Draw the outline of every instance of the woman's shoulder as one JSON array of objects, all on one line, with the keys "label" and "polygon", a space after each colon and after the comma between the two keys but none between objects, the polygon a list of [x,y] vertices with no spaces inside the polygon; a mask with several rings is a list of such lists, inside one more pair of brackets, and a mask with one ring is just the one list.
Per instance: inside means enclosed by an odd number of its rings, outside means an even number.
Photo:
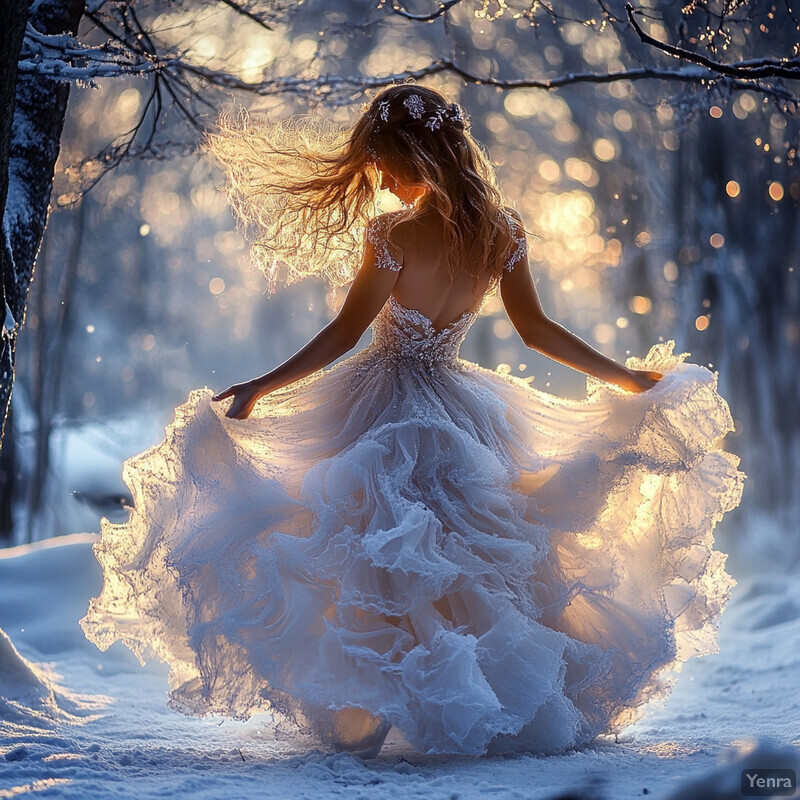
[{"label": "woman's shoulder", "polygon": [[366,227],[366,238],[376,250],[376,265],[380,268],[385,268],[395,271],[399,271],[403,263],[402,247],[398,245],[398,238],[395,230],[397,217],[400,212],[385,212],[369,220]]},{"label": "woman's shoulder", "polygon": [[[504,216],[509,223],[512,232],[518,233],[520,229],[524,230],[524,224],[518,211],[510,206],[503,206],[498,209],[498,217],[503,218]],[[514,238],[519,238],[516,234]]]},{"label": "woman's shoulder", "polygon": [[502,263],[503,271],[511,272],[516,264],[527,254],[527,231],[520,215],[515,209],[509,206],[504,206],[498,209],[498,218],[505,220],[508,229],[501,233],[499,245],[500,252],[504,254]]}]

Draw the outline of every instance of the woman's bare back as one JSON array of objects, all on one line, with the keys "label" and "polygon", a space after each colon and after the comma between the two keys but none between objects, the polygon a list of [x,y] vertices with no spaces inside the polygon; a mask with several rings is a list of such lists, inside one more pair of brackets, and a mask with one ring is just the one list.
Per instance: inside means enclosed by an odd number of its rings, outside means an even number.
[{"label": "woman's bare back", "polygon": [[441,222],[437,215],[430,214],[400,223],[393,228],[391,235],[392,254],[402,267],[392,293],[397,301],[403,306],[417,310],[430,320],[435,329],[441,330],[467,313],[478,309],[489,286],[491,278],[491,270],[488,264],[476,282],[474,276],[465,269],[459,269],[452,275],[449,269],[443,231]]}]

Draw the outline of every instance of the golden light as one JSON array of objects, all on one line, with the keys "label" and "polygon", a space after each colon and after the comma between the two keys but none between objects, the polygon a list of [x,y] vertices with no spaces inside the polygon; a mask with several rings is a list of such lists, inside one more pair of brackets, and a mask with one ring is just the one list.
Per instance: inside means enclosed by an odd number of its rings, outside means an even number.
[{"label": "golden light", "polygon": [[538,169],[539,173],[543,179],[550,183],[557,181],[560,178],[561,172],[560,168],[556,162],[550,159],[548,159],[541,162]]},{"label": "golden light", "polygon": [[481,309],[480,314],[482,316],[490,316],[501,311],[503,308],[502,299],[496,295],[492,295],[486,299]]},{"label": "golden light", "polygon": [[701,315],[696,318],[695,322],[695,326],[698,331],[702,331],[706,330],[709,326],[710,321],[708,315]]},{"label": "golden light", "polygon": [[723,110],[719,106],[715,105],[709,109],[709,113],[712,118],[718,119],[723,116]]},{"label": "golden light", "polygon": [[720,249],[724,246],[725,240],[723,235],[719,233],[715,233],[710,236],[709,242],[712,247],[716,249]]},{"label": "golden light", "polygon": [[142,349],[148,352],[152,350],[155,346],[155,336],[151,334],[148,334],[143,337],[142,342]]},{"label": "golden light", "polygon": [[225,289],[225,283],[223,279],[218,277],[215,277],[210,280],[209,285],[209,291],[214,295],[218,295],[222,293]]},{"label": "golden light", "polygon": [[744,93],[738,97],[738,102],[741,106],[743,110],[749,113],[755,111],[757,105],[755,99],[752,94]]},{"label": "golden light", "polygon": [[580,545],[587,549],[599,549],[603,543],[603,538],[598,534],[577,533],[577,539]]},{"label": "golden light", "polygon": [[144,222],[139,228],[139,232],[140,236],[145,237],[150,233],[151,229],[150,225]]},{"label": "golden light", "polygon": [[628,132],[632,130],[633,124],[633,120],[631,114],[624,110],[620,109],[614,114],[613,119],[616,129],[622,132]]},{"label": "golden light", "polygon": [[507,113],[516,118],[529,118],[536,115],[539,104],[538,99],[535,93],[530,90],[521,89],[519,90],[513,90],[507,93],[504,100],[504,106]]},{"label": "golden light", "polygon": [[317,47],[317,39],[309,36],[301,36],[294,40],[291,46],[291,54],[300,61],[304,61],[313,57]]},{"label": "golden light", "polygon": [[783,199],[784,195],[784,189],[781,183],[777,181],[774,181],[770,183],[768,191],[770,197],[773,201],[778,202]]},{"label": "golden light", "polygon": [[625,317],[618,317],[616,321],[616,326],[621,329],[627,328],[629,324],[629,320]]},{"label": "golden light", "polygon": [[607,344],[613,342],[616,334],[615,328],[611,325],[606,323],[600,323],[602,324],[595,325],[593,329],[593,335],[595,340],[600,344]]},{"label": "golden light", "polygon": [[662,142],[665,149],[673,152],[678,150],[680,146],[680,137],[673,131],[665,131],[662,135]]},{"label": "golden light", "polygon": [[116,102],[117,113],[126,118],[132,117],[138,111],[141,99],[140,92],[135,88],[128,88],[121,92]]},{"label": "golden light", "polygon": [[493,332],[496,337],[502,340],[508,340],[513,334],[513,328],[509,322],[505,319],[499,319],[494,321],[493,326]]},{"label": "golden light", "polygon": [[613,141],[602,137],[597,139],[596,139],[593,145],[593,151],[597,159],[602,162],[608,162],[612,160],[616,157],[616,147]]},{"label": "golden light", "polygon": [[670,260],[665,263],[663,269],[663,273],[666,280],[672,282],[678,279],[678,270],[677,266],[675,262]]},{"label": "golden light", "polygon": [[741,191],[740,186],[737,181],[731,180],[726,184],[726,192],[730,198],[734,198],[738,197]]},{"label": "golden light", "polygon": [[493,134],[497,135],[505,133],[510,129],[510,126],[507,119],[504,115],[495,113],[486,114],[485,121],[485,125]]},{"label": "golden light", "polygon": [[651,240],[651,234],[647,231],[642,231],[636,235],[635,239],[635,243],[637,247],[643,247],[649,244]]},{"label": "golden light", "polygon": [[598,182],[598,175],[594,168],[587,162],[581,159],[574,157],[569,157],[566,161],[564,165],[565,172],[569,178],[580,182],[587,186],[594,187]]},{"label": "golden light", "polygon": [[633,313],[643,315],[649,313],[652,307],[652,302],[650,298],[639,295],[632,297],[629,303],[629,307]]},{"label": "golden light", "polygon": [[656,109],[656,114],[660,123],[665,124],[672,121],[674,114],[673,108],[665,102],[661,102]]},{"label": "golden light", "polygon": [[578,139],[579,132],[576,126],[567,121],[563,121],[556,124],[553,130],[554,137],[559,141],[563,143],[572,143]]}]

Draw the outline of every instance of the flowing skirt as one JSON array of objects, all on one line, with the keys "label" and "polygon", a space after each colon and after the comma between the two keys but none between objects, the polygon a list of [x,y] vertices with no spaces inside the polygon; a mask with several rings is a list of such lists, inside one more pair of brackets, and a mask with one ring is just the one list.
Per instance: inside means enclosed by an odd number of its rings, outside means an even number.
[{"label": "flowing skirt", "polygon": [[522,751],[551,752],[578,745],[631,723],[647,701],[666,692],[686,658],[716,652],[717,625],[734,582],[724,569],[726,555],[713,549],[713,527],[740,500],[744,481],[737,456],[719,449],[719,439],[734,426],[714,373],[673,353],[672,341],[627,364],[664,373],[655,388],[636,395],[589,378],[585,400],[563,399],[464,360],[430,368],[385,358],[374,345],[336,366],[262,399],[248,420],[229,420],[208,389],[194,391],[167,428],[164,441],[124,463],[124,477],[134,497],[129,520],[121,525],[104,520],[96,551],[105,582],[81,623],[88,638],[104,650],[119,639],[143,661],[154,655],[170,665],[170,706],[187,714],[243,717],[269,710],[277,731],[319,732],[332,709],[359,708],[390,721],[419,752],[475,754]]}]

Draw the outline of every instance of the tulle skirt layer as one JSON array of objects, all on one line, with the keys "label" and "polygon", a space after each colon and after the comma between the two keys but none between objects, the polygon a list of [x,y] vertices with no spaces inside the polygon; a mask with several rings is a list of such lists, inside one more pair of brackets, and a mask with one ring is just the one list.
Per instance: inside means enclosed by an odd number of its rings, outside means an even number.
[{"label": "tulle skirt layer", "polygon": [[120,639],[144,661],[154,654],[170,665],[170,705],[184,713],[245,717],[266,710],[283,730],[319,731],[331,709],[362,708],[389,721],[420,751],[433,753],[550,752],[580,744],[630,723],[646,701],[663,692],[687,657],[715,652],[717,624],[734,582],[724,570],[725,555],[713,549],[713,525],[740,501],[744,478],[737,457],[718,448],[718,440],[733,427],[727,404],[716,391],[716,375],[673,354],[670,341],[629,366],[662,371],[664,379],[638,396],[589,379],[586,400],[565,400],[460,359],[449,366],[389,360],[373,345],[340,365],[263,399],[248,420],[229,420],[207,390],[194,391],[167,428],[164,442],[125,463],[124,476],[134,498],[128,523],[104,523],[95,550],[106,580],[82,622],[86,635],[103,649]]}]

